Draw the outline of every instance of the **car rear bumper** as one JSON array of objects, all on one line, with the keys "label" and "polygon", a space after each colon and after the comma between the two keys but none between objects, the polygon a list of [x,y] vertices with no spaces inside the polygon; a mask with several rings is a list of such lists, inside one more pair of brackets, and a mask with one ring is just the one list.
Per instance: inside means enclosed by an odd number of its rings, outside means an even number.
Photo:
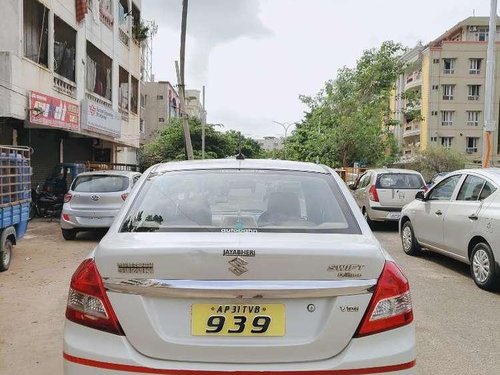
[{"label": "car rear bumper", "polygon": [[373,206],[369,206],[369,216],[372,221],[393,221],[398,222],[401,216],[402,207],[391,207]]},{"label": "car rear bumper", "polygon": [[76,229],[109,228],[113,222],[115,217],[119,210],[95,211],[90,211],[74,210],[64,207],[61,215],[60,224],[62,229]]},{"label": "car rear bumper", "polygon": [[[260,364],[208,363],[169,361],[156,359],[144,356],[133,348],[125,337],[103,332],[66,321],[64,336],[64,375],[125,375],[130,374],[209,375],[228,374],[236,372],[241,375],[274,375],[278,374],[307,375],[344,375],[379,374],[410,375],[415,374],[415,336],[413,323],[397,329],[361,338],[353,339],[341,353],[332,358],[320,361],[306,362]],[[291,348],[290,355],[294,355]]]}]

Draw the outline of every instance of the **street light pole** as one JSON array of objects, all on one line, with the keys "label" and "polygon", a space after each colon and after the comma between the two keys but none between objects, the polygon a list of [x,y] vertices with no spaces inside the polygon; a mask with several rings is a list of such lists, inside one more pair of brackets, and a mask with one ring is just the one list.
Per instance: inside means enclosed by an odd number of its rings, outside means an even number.
[{"label": "street light pole", "polygon": [[281,126],[284,130],[284,140],[283,144],[284,148],[284,156],[286,160],[286,142],[287,138],[288,130],[294,123],[283,123],[276,121],[273,120],[273,122]]},{"label": "street light pole", "polygon": [[492,135],[496,128],[496,123],[494,115],[494,109],[495,95],[494,91],[495,87],[495,61],[496,57],[495,52],[496,27],[497,21],[497,0],[491,0],[488,39],[485,84],[485,96],[484,119],[483,148],[482,167],[486,168],[491,166],[492,144]]}]

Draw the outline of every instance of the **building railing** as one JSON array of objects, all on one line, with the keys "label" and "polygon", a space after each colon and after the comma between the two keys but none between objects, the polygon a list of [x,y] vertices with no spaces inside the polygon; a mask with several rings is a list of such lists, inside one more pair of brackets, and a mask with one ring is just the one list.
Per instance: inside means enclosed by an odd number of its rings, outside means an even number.
[{"label": "building railing", "polygon": [[111,108],[112,108],[112,102],[98,95],[87,91],[85,95],[86,95],[86,98],[104,106]]},{"label": "building railing", "polygon": [[53,86],[54,90],[58,92],[68,96],[74,99],[76,99],[76,88],[77,90],[76,83],[75,83],[55,73],[54,72],[53,81]]},{"label": "building railing", "polygon": [[130,38],[124,30],[120,27],[119,28],[119,38],[122,43],[126,46],[129,47],[129,44]]},{"label": "building railing", "polygon": [[101,22],[105,24],[108,28],[112,30],[113,28],[114,21],[113,17],[101,4],[99,8],[99,13]]}]

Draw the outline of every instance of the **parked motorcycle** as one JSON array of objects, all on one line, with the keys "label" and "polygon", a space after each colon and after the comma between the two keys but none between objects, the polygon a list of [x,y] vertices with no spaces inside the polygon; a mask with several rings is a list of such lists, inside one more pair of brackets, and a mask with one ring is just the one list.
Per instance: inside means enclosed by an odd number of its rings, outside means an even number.
[{"label": "parked motorcycle", "polygon": [[60,217],[63,205],[64,195],[62,194],[58,194],[48,191],[42,190],[39,184],[36,189],[32,189],[32,200],[30,210],[30,220],[36,216],[44,218],[58,218]]}]

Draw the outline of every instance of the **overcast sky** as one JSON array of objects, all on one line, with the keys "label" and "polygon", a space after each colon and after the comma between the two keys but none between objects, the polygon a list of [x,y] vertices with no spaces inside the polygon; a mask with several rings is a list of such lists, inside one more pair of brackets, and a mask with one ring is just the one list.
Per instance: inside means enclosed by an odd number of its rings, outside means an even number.
[{"label": "overcast sky", "polygon": [[[391,39],[412,47],[420,40],[425,43],[435,38],[463,19],[473,15],[489,16],[489,0],[420,0],[416,2],[407,0],[189,0],[186,70],[186,84],[188,88],[200,89],[206,84],[206,103],[209,123],[223,123],[226,129],[236,129],[247,135],[258,137],[283,134],[283,130],[271,121],[298,122],[306,109],[298,99],[299,94],[313,95],[321,89],[326,80],[334,78],[338,69],[343,66],[353,66],[363,50],[379,46],[382,41]],[[159,28],[153,44],[153,70],[156,80],[166,80],[176,83],[174,62],[179,56],[180,25],[182,0],[143,0],[142,11],[145,19],[155,20]]]}]

